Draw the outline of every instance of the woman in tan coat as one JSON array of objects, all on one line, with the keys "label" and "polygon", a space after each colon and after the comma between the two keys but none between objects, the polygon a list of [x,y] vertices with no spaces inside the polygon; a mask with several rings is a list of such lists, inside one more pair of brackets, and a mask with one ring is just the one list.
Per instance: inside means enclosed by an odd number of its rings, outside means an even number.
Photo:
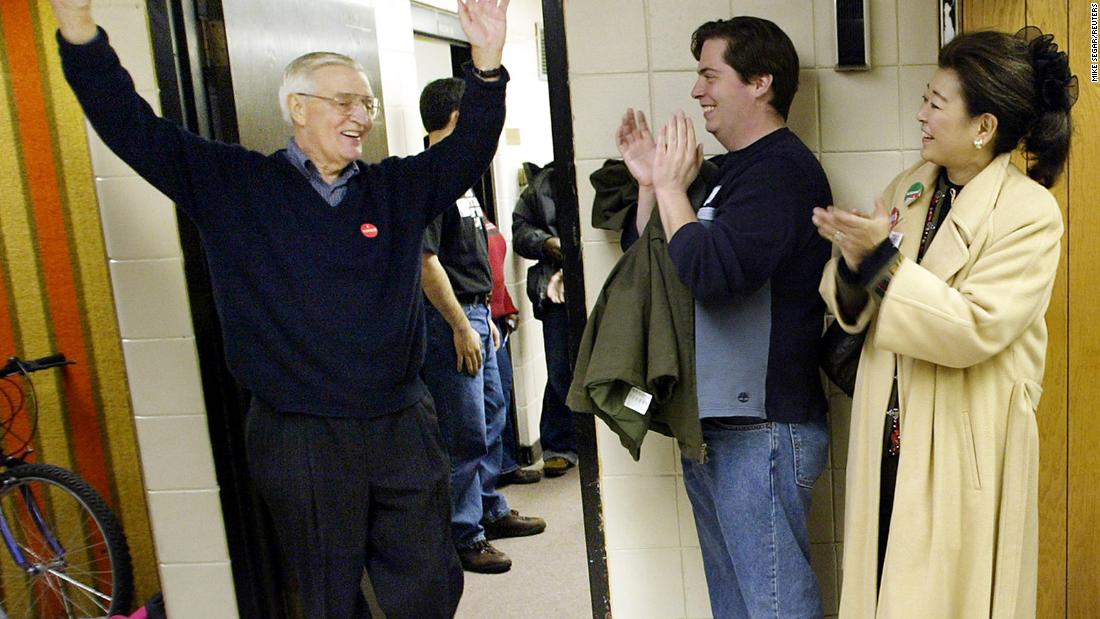
[{"label": "woman in tan coat", "polygon": [[[1056,273],[1063,225],[1058,204],[1047,189],[1062,171],[1069,147],[1071,106],[1077,90],[1066,60],[1050,37],[1030,28],[1014,36],[990,31],[961,35],[944,47],[917,117],[922,129],[922,163],[898,176],[867,215],[833,207],[814,211],[819,233],[835,243],[838,254],[825,269],[820,289],[831,311],[849,333],[867,332],[854,393],[847,471],[841,618],[921,618],[1034,617],[1038,542],[1038,440],[1035,412],[1041,391],[1047,335],[1044,319]],[[1026,175],[1010,162],[1010,153],[1022,144],[1033,162]]]}]

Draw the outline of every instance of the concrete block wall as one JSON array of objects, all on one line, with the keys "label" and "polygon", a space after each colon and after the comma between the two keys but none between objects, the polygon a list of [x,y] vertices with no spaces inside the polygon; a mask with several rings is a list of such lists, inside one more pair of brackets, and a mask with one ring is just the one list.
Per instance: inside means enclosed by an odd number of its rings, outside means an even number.
[{"label": "concrete block wall", "polygon": [[[122,343],[129,381],[160,579],[171,617],[233,618],[238,615],[206,417],[174,208],[170,201],[137,176],[126,164],[113,155],[89,127],[88,135]],[[159,93],[153,70],[145,3],[135,0],[99,0],[94,6],[94,18],[108,33],[126,68],[131,72],[139,93],[159,111]]]}]

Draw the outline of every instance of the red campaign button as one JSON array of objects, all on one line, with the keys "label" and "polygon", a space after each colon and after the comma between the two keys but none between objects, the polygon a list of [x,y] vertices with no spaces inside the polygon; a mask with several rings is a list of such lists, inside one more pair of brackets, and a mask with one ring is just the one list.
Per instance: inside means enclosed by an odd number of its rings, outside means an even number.
[{"label": "red campaign button", "polygon": [[379,233],[378,228],[373,224],[369,223],[365,223],[360,227],[361,232],[365,237],[369,238],[373,238],[377,237]]}]

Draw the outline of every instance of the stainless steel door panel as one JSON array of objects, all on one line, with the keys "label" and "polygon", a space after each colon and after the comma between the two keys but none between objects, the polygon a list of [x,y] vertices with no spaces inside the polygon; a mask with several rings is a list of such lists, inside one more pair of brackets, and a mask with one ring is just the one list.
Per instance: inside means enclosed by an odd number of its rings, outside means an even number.
[{"label": "stainless steel door panel", "polygon": [[[284,148],[290,133],[290,127],[283,121],[277,98],[284,66],[296,57],[312,51],[333,51],[351,56],[365,67],[376,97],[383,98],[379,68],[377,34],[374,16],[375,0],[223,0],[222,5],[239,131],[240,142],[248,147],[265,153]],[[363,158],[367,161],[377,161],[388,155],[384,117],[379,115],[364,145]]]}]

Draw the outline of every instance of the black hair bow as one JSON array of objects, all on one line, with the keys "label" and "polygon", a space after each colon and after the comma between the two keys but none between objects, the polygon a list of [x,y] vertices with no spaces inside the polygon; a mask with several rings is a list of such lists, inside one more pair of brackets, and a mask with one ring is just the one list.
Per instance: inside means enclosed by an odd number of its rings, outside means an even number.
[{"label": "black hair bow", "polygon": [[1060,51],[1051,34],[1045,34],[1036,26],[1027,26],[1017,32],[1015,36],[1027,42],[1032,60],[1037,94],[1045,110],[1068,111],[1076,101],[1079,94],[1077,77],[1071,74],[1068,58],[1065,52]]}]

